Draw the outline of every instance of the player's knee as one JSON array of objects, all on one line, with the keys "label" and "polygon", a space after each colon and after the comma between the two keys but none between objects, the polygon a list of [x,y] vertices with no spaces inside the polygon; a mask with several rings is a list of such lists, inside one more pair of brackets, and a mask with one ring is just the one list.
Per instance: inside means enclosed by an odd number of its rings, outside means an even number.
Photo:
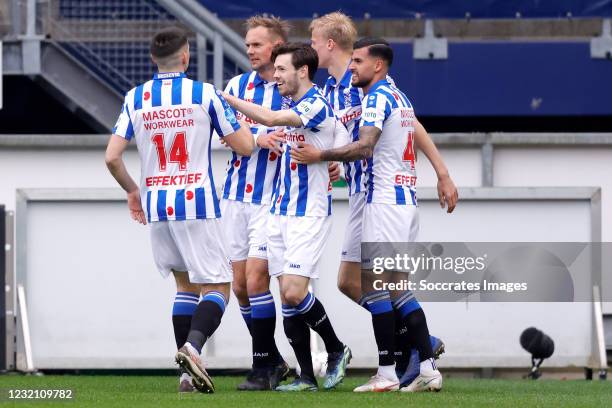
[{"label": "player's knee", "polygon": [[269,277],[266,270],[266,274],[256,273],[248,274],[247,278],[246,289],[249,294],[254,295],[266,292],[269,290]]},{"label": "player's knee", "polygon": [[232,286],[232,290],[237,299],[239,303],[239,304],[244,305],[249,303],[247,288],[245,283],[240,283],[234,282]]},{"label": "player's knee", "polygon": [[355,282],[354,280],[338,278],[338,288],[345,296],[349,297],[352,301],[358,302],[361,296],[361,287],[360,282]]},{"label": "player's knee", "polygon": [[290,287],[282,288],[281,291],[284,302],[292,306],[295,306],[300,304],[302,300],[306,297],[307,293],[296,287],[292,286]]}]

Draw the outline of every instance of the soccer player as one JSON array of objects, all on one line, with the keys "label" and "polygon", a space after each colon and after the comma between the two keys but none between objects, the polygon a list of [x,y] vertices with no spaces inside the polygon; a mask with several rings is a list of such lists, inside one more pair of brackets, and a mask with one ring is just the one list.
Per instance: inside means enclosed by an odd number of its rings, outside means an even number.
[{"label": "soccer player", "polygon": [[[200,352],[205,342],[215,331],[219,325],[227,303],[232,279],[229,257],[224,246],[225,239],[220,219],[221,213],[211,166],[211,139],[214,130],[238,154],[249,155],[254,147],[253,138],[246,125],[241,125],[220,92],[211,85],[186,78],[185,74],[189,61],[189,46],[186,32],[178,28],[167,28],[156,33],[151,42],[151,56],[158,69],[153,79],[134,88],[128,92],[106,150],[106,164],[112,175],[127,193],[128,205],[132,218],[142,224],[149,224],[154,260],[164,278],[173,273],[178,289],[173,309],[173,325],[178,351],[175,358],[184,371],[180,380],[179,391],[193,391],[193,387],[203,392],[214,392],[213,382],[201,363]],[[132,138],[135,138],[141,162],[140,188],[127,172],[121,156]]]},{"label": "soccer player", "polygon": [[[284,140],[275,129],[246,118],[258,145],[250,156],[239,156],[234,152],[228,166],[221,205],[234,276],[233,290],[238,300],[241,312],[252,338],[253,368],[243,383],[238,386],[238,390],[268,390],[273,389],[288,376],[289,368],[279,353],[274,338],[276,322],[276,311],[273,297],[269,289],[270,277],[268,272],[266,226],[273,186],[279,172],[281,151],[279,145]],[[274,68],[271,58],[273,47],[286,43],[289,28],[286,22],[274,17],[253,16],[246,21],[247,32],[245,38],[246,49],[253,71],[236,76],[229,81],[225,91],[231,95],[274,110],[288,107],[290,99],[281,95],[273,78]],[[237,116],[243,117],[238,111]]]},{"label": "soccer player", "polygon": [[[333,12],[313,20],[310,26],[312,46],[317,51],[319,59],[319,67],[327,68],[330,75],[325,85],[324,93],[337,115],[346,126],[354,141],[359,140],[359,124],[362,108],[363,90],[351,84],[352,74],[348,67],[357,33],[354,24],[348,16],[340,12]],[[363,210],[366,202],[367,178],[364,174],[366,165],[371,158],[364,162],[360,160],[344,163],[345,172],[349,193],[349,218],[342,249],[341,261],[338,279],[338,287],[348,297],[368,310],[368,301],[378,293],[362,293],[360,277],[361,273],[361,239]],[[417,340],[424,337],[427,326],[421,306],[409,290],[393,304],[397,323],[396,332],[396,372],[402,384],[409,385],[419,374],[419,349],[431,347],[436,359],[444,350],[444,343],[439,339],[430,335],[430,347]],[[420,141],[426,145],[431,145],[431,139],[423,127],[415,118],[416,124],[415,135],[417,147]],[[444,172],[443,163],[440,164],[440,173]],[[405,320],[408,325],[402,325],[400,320]],[[445,179],[441,179],[441,184],[446,183]],[[392,79],[386,78],[393,84]],[[426,355],[426,351],[420,350]]]},{"label": "soccer player", "polygon": [[272,58],[275,69],[274,77],[281,95],[292,98],[292,108],[276,111],[226,95],[228,102],[235,108],[251,119],[266,126],[284,126],[285,141],[279,179],[274,189],[272,205],[267,225],[269,275],[279,277],[282,303],[284,329],[301,368],[301,374],[293,383],[276,387],[280,391],[313,391],[319,389],[313,370],[310,346],[310,327],[322,337],[328,354],[328,366],[324,386],[327,390],[334,387],[344,379],[346,367],[351,358],[351,350],[338,339],[322,304],[308,289],[309,281],[318,277],[318,264],[330,232],[331,222],[331,184],[326,163],[299,165],[291,161],[290,152],[298,141],[307,141],[323,149],[332,147],[338,139],[346,144],[348,136],[342,124],[338,122],[331,107],[312,82],[318,65],[317,53],[307,44],[288,44],[275,48]]},{"label": "soccer player", "polygon": [[[365,106],[361,114],[358,140],[340,148],[323,150],[301,142],[290,154],[299,163],[309,163],[340,160],[345,161],[368,160],[366,169],[367,187],[366,203],[363,212],[361,241],[366,242],[414,242],[418,229],[418,216],[416,204],[415,185],[416,180],[414,147],[415,127],[418,127],[411,104],[405,95],[388,80],[387,73],[393,59],[393,52],[387,42],[381,39],[362,39],[355,43],[350,65],[352,86],[363,88]],[[412,292],[403,292],[374,291],[365,295],[366,305],[372,316],[375,336],[379,351],[379,368],[377,373],[368,383],[356,388],[355,392],[398,390],[400,383],[394,368],[393,354],[395,350],[394,337],[395,326],[394,305],[400,317],[399,324],[408,327],[412,326],[409,321],[415,312]],[[418,307],[422,330],[418,330],[416,341],[420,360],[418,376],[411,382],[402,387],[402,391],[440,390],[443,380],[434,363],[433,352],[423,310]],[[447,205],[449,213],[453,211],[458,198],[456,189],[438,152],[431,140],[423,138],[420,146],[438,174],[441,205]],[[363,288],[372,288],[372,268],[365,264],[361,282]]]}]

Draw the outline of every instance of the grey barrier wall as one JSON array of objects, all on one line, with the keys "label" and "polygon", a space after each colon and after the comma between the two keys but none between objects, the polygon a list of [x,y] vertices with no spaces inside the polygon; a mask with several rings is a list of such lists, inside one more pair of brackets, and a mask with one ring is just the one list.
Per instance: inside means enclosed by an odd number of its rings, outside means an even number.
[{"label": "grey barrier wall", "polygon": [[[29,189],[18,191],[16,244],[17,248],[17,283],[25,285],[29,311],[34,364],[39,368],[172,368],[173,342],[170,314],[175,284],[159,277],[152,262],[147,228],[131,223],[126,213],[123,193],[117,189]],[[439,209],[435,189],[424,188],[419,191],[422,240],[430,241],[552,241],[600,241],[600,209],[599,188],[466,188],[461,190],[462,208],[457,214],[447,215]],[[448,350],[441,365],[448,367],[524,367],[528,357],[518,344],[518,336],[527,326],[537,326],[557,340],[557,351],[546,365],[561,367],[590,365],[593,361],[593,313],[591,303],[493,303],[448,302],[424,304],[432,333],[443,338]],[[340,249],[347,213],[346,195],[338,191],[334,196],[334,229],[321,263],[321,277],[314,287],[342,339],[354,348],[354,367],[376,366],[376,351],[369,315],[341,295],[335,286]],[[250,340],[236,303],[232,299],[219,330],[206,348],[205,360],[211,368],[247,368],[250,363]],[[282,323],[278,312],[277,337],[281,351],[292,361],[292,354],[282,332]],[[564,225],[562,230],[550,229],[551,225]],[[276,284],[272,284],[279,309]]]},{"label": "grey barrier wall", "polygon": [[[0,199],[9,211],[17,210],[16,228],[19,232],[16,261],[17,279],[26,283],[35,365],[52,368],[170,367],[173,346],[169,316],[174,289],[172,282],[160,279],[152,262],[147,231],[131,223],[120,190],[105,190],[117,186],[104,167],[103,154],[108,135],[0,135]],[[612,206],[608,205],[612,191],[612,134],[445,134],[433,135],[460,190],[461,202],[455,214],[448,216],[440,210],[434,198],[435,174],[425,159],[417,163],[421,221],[421,240],[428,241],[603,241],[612,241]],[[579,304],[534,307],[467,303],[463,305],[432,303],[425,305],[433,333],[445,337],[450,346],[442,365],[458,367],[526,365],[524,352],[519,349],[515,332],[523,325],[539,325],[571,347],[559,349],[551,365],[588,365],[592,341],[592,310]],[[340,294],[336,288],[338,253],[346,219],[345,190],[334,190],[334,229],[323,260],[324,273],[314,289],[323,298],[340,333],[347,333],[356,355],[355,366],[373,366],[375,353],[368,316]],[[208,350],[207,358],[213,367],[245,367],[250,353],[247,334],[234,300],[230,304],[221,329]],[[494,332],[508,355],[498,356],[482,334],[501,320],[516,322]],[[221,185],[229,153],[218,145],[212,153],[216,185]],[[100,338],[74,355],[74,342],[83,338],[78,323],[94,324],[89,338]],[[137,153],[133,148],[126,153],[127,167],[136,178],[140,172]],[[563,326],[560,315],[575,322],[574,335],[556,329]],[[291,356],[281,329],[277,334],[284,355]],[[604,270],[603,290],[612,293],[610,273]],[[132,352],[135,344],[139,344],[138,358],[126,361],[124,351]],[[86,315],[84,306],[93,307],[95,318]],[[604,303],[604,313],[612,313],[612,304]],[[463,330],[468,337],[455,337],[455,333]],[[233,350],[232,356],[220,354],[225,349]],[[528,316],[533,320],[520,320],[515,316]],[[17,190],[25,189],[18,200]]]}]

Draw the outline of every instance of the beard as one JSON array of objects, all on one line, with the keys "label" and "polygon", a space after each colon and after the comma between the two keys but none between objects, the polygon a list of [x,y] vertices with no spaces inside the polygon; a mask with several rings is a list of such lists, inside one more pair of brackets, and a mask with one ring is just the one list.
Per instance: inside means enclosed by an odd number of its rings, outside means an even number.
[{"label": "beard", "polygon": [[372,78],[364,78],[360,76],[356,81],[351,81],[351,85],[355,87],[362,88],[368,86],[371,82]]},{"label": "beard", "polygon": [[283,85],[283,90],[279,89],[279,93],[283,96],[291,96],[296,94],[299,88],[299,85],[297,79],[292,79],[290,80],[286,80],[284,86]]}]

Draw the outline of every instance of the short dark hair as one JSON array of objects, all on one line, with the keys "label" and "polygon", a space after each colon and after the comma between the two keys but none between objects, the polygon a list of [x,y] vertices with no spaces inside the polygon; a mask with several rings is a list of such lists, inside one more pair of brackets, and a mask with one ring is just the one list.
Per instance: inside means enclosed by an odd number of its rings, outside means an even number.
[{"label": "short dark hair", "polygon": [[388,42],[381,38],[366,37],[358,40],[354,43],[353,48],[354,50],[366,47],[368,48],[368,54],[373,57],[380,58],[387,62],[387,65],[390,67],[393,61],[393,51]]},{"label": "short dark hair", "polygon": [[151,55],[155,58],[165,58],[171,56],[180,50],[188,41],[188,35],[186,31],[179,27],[168,27],[158,31],[153,37],[150,46]]},{"label": "short dark hair", "polygon": [[307,66],[309,79],[313,80],[317,70],[319,62],[317,53],[309,44],[303,43],[290,43],[286,44],[282,44],[277,46],[273,49],[271,58],[273,62],[276,60],[277,56],[287,54],[292,54],[291,62],[295,69],[299,69],[303,66]]}]

